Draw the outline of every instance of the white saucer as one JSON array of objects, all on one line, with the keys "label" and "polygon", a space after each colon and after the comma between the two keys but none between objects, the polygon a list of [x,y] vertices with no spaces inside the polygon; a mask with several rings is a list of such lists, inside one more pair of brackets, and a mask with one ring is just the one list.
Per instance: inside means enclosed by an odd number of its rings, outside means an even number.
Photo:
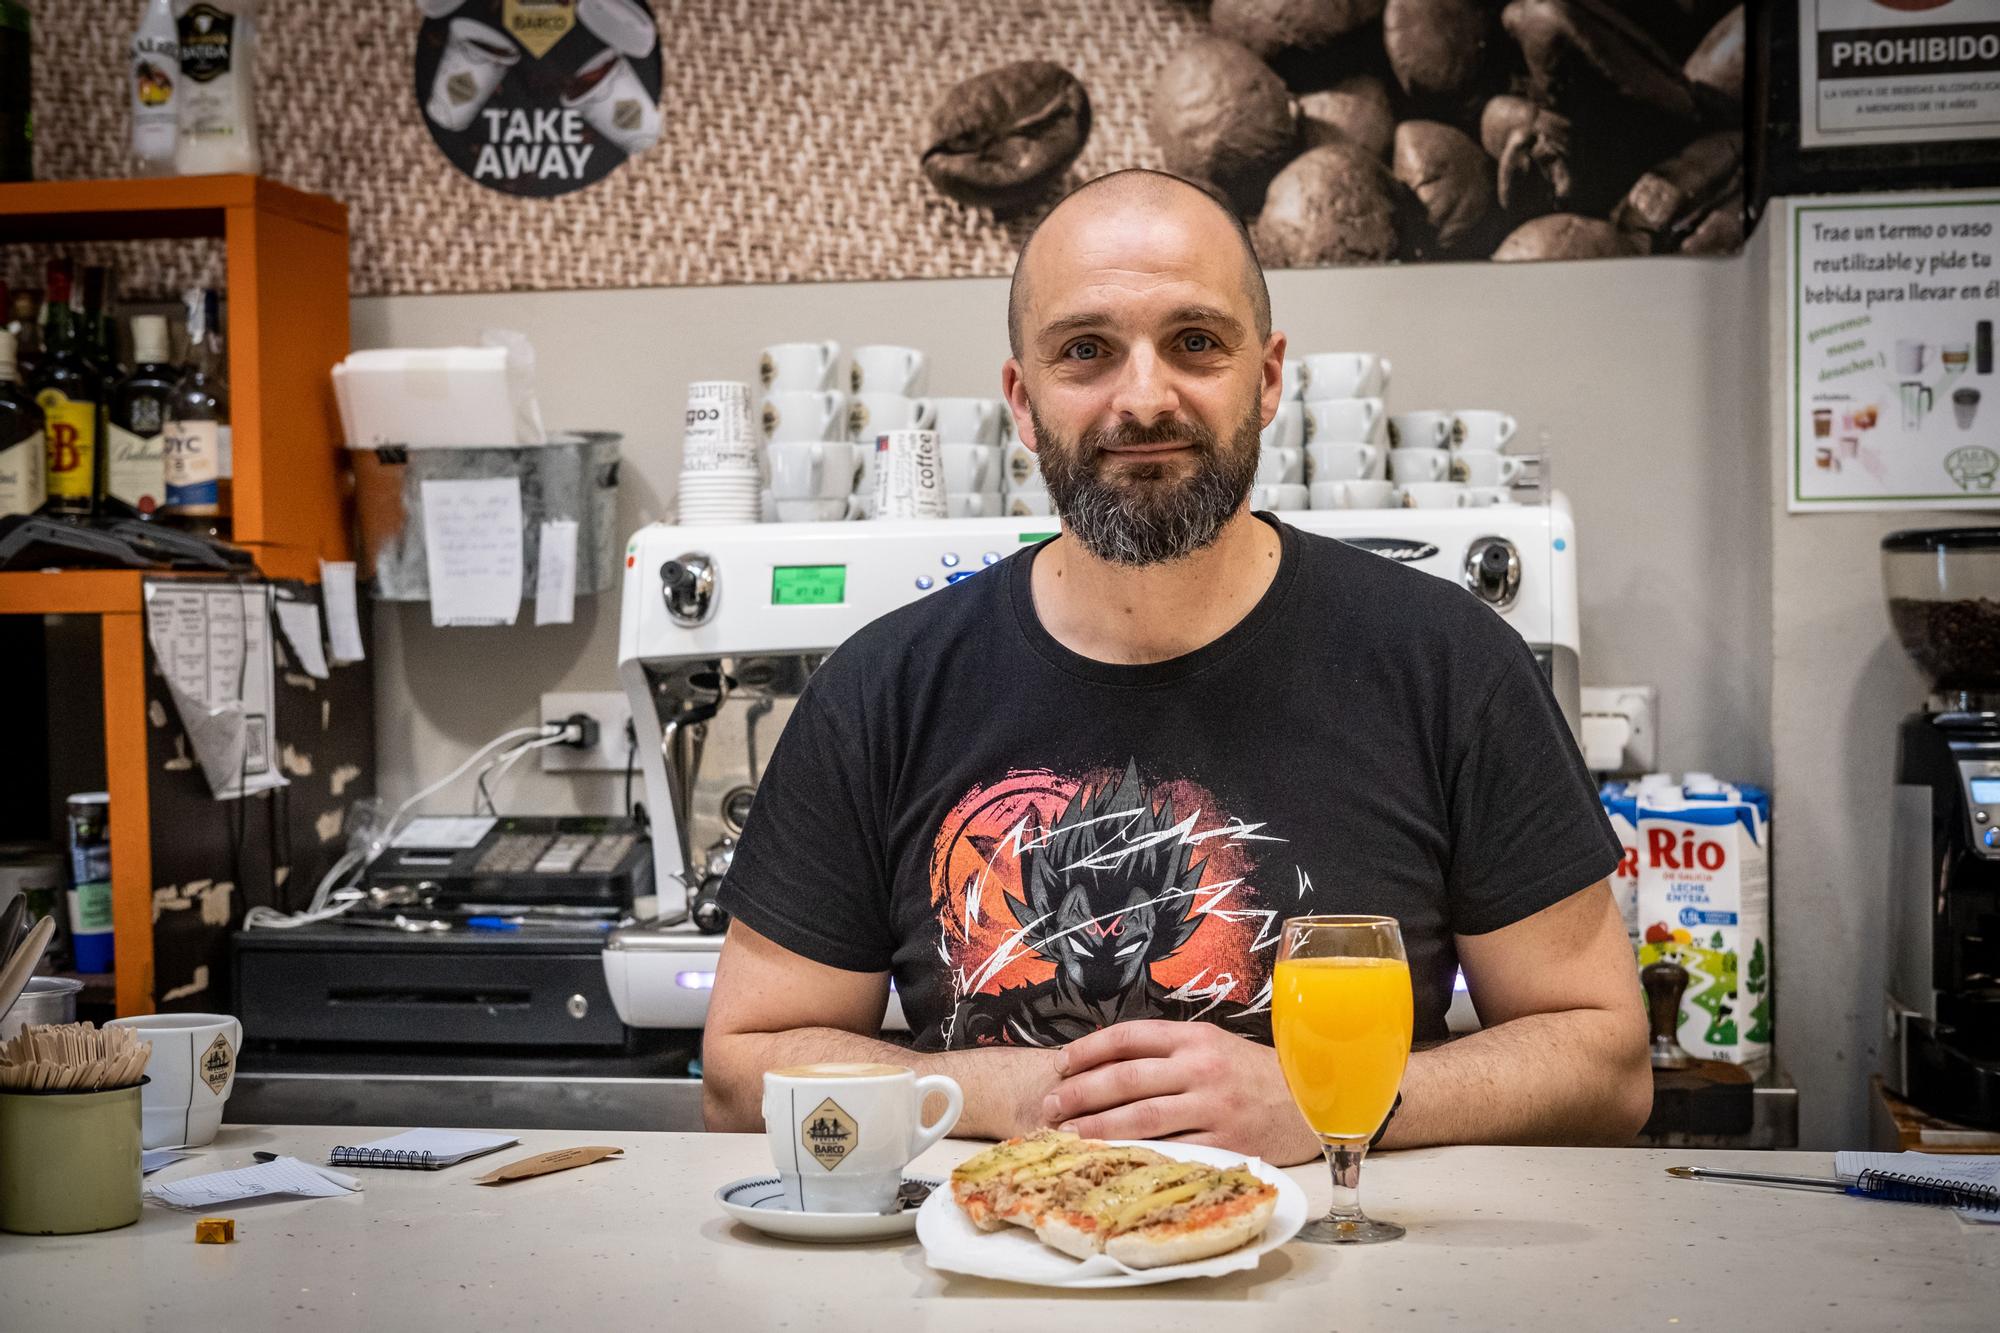
[{"label": "white saucer", "polygon": [[[717,1189],[714,1196],[721,1208],[736,1220],[771,1235],[789,1239],[816,1242],[842,1242],[887,1238],[911,1234],[916,1228],[918,1208],[906,1208],[894,1214],[855,1214],[794,1211],[786,1206],[778,1177],[765,1174],[736,1180]],[[913,1174],[904,1179],[931,1186],[934,1191],[946,1191],[945,1179]]]}]

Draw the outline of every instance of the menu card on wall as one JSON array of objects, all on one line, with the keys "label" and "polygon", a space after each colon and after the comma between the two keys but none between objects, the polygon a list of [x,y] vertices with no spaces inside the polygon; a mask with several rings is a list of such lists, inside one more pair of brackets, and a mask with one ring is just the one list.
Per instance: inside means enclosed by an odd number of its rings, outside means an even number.
[{"label": "menu card on wall", "polygon": [[2000,508],[2000,379],[1994,372],[1996,322],[2000,322],[2000,193],[1962,193],[1843,197],[1837,202],[1788,201],[1781,217],[1791,251],[1786,302],[1788,507],[1792,510]]},{"label": "menu card on wall", "polygon": [[270,630],[271,588],[262,583],[149,580],[144,585],[148,639],[194,753],[215,798],[229,799],[287,784],[275,763],[273,730],[274,662]]}]

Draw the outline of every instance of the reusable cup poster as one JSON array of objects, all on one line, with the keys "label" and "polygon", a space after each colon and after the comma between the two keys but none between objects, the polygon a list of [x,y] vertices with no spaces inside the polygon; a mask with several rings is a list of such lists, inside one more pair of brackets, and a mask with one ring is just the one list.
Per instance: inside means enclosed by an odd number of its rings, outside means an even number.
[{"label": "reusable cup poster", "polygon": [[1792,252],[1788,299],[1790,509],[2000,508],[2000,376],[1995,376],[1995,324],[2000,321],[2000,192],[1846,198],[1837,203],[1791,202],[1786,212]]},{"label": "reusable cup poster", "polygon": [[1993,0],[1799,0],[1800,144],[1806,148],[2000,137],[2000,5]]},{"label": "reusable cup poster", "polygon": [[416,97],[431,137],[452,164],[482,186],[505,193],[547,199],[587,187],[655,144],[661,135],[662,56],[653,14],[641,0],[417,0],[426,17],[419,32],[415,65]]}]

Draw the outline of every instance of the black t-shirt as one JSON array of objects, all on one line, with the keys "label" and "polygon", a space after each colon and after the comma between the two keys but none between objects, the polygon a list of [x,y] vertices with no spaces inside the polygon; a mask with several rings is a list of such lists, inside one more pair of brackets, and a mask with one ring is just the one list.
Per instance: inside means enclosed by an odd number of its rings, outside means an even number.
[{"label": "black t-shirt", "polygon": [[719,901],[735,918],[789,950],[841,970],[891,971],[918,1049],[1062,1043],[1120,1020],[1202,1019],[1268,1042],[1271,977],[1283,919],[1303,914],[1378,913],[1399,919],[1414,980],[1416,1040],[1444,1039],[1459,934],[1482,934],[1518,921],[1608,876],[1620,854],[1586,769],[1531,650],[1503,620],[1462,588],[1359,549],[1278,523],[1281,565],[1267,592],[1237,626],[1191,654],[1144,666],[1104,664],[1067,650],[1042,627],[1029,579],[1038,545],[882,618],[842,644],[811,678],[772,755]]}]

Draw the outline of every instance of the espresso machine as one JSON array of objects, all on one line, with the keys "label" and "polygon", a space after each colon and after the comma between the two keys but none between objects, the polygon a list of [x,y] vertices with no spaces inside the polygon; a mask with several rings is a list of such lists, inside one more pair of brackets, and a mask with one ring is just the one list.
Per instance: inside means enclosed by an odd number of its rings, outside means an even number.
[{"label": "espresso machine", "polygon": [[1883,574],[1891,621],[1903,647],[1926,677],[1931,692],[1923,708],[1904,719],[1898,734],[1888,912],[1890,952],[1883,1076],[1888,1088],[1928,1113],[1982,1128],[2000,1129],[2000,527],[1899,531],[1882,540]]},{"label": "espresso machine", "polygon": [[[656,522],[628,542],[621,614],[619,676],[630,702],[652,834],[657,901],[647,918],[611,932],[602,953],[608,987],[621,1020],[635,1028],[702,1028],[726,921],[714,902],[771,748],[812,670],[848,636],[889,611],[979,574],[1012,552],[1056,534],[1057,520],[1045,517],[681,527]],[[1280,516],[1301,529],[1335,537],[1466,587],[1518,631],[1537,655],[1574,734],[1581,724],[1576,537],[1567,498],[1553,491],[1546,502],[1467,509],[1295,511]],[[885,1029],[905,1026],[892,989]]]}]

